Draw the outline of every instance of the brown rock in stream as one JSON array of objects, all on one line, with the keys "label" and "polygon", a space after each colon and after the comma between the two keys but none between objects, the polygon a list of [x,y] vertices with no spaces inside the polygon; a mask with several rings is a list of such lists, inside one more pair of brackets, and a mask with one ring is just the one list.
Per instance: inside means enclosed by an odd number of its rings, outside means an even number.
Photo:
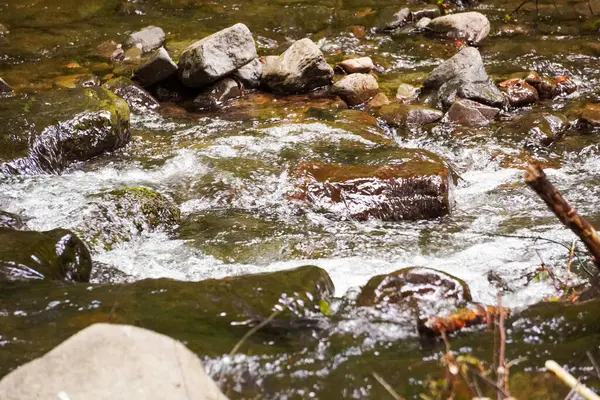
[{"label": "brown rock in stream", "polygon": [[297,169],[297,174],[300,178],[300,192],[293,198],[307,201],[317,208],[336,214],[359,220],[365,220],[372,218],[389,221],[429,219],[435,218],[448,214],[451,209],[450,191],[453,186],[451,170],[442,163],[415,160],[398,165],[377,166],[312,163],[303,163]]},{"label": "brown rock in stream", "polygon": [[510,106],[513,107],[521,107],[536,103],[540,99],[537,90],[523,79],[514,78],[516,79],[510,79],[499,83],[500,89],[504,92]]}]

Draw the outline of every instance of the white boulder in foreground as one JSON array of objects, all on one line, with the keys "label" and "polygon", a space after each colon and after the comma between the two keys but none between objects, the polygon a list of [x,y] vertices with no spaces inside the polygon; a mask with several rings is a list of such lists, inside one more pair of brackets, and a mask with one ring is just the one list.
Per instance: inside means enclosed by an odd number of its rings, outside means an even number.
[{"label": "white boulder in foreground", "polygon": [[211,378],[206,374],[198,357],[181,343],[169,337],[144,329],[126,325],[95,324],[79,332],[43,356],[20,367],[0,380],[0,400],[131,400],[135,399],[154,400],[162,399],[177,400],[227,400]]}]

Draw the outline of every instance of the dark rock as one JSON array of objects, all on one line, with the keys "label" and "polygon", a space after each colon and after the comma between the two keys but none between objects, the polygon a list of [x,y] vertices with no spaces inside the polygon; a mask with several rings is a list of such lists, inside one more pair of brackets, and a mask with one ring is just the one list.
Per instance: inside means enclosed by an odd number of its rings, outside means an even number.
[{"label": "dark rock", "polygon": [[88,282],[91,269],[91,257],[85,244],[73,233],[67,230],[59,229],[44,232],[26,231],[19,231],[11,229],[0,228],[0,282],[36,279],[45,279]]},{"label": "dark rock", "polygon": [[362,57],[358,58],[353,58],[345,60],[339,63],[337,67],[341,68],[346,74],[361,73],[370,73],[375,67],[371,58],[369,57]]},{"label": "dark rock", "polygon": [[120,77],[118,78],[114,78],[106,82],[103,86],[125,100],[133,112],[140,114],[142,114],[150,110],[153,110],[159,107],[158,101],[151,96],[147,91],[138,86],[132,81],[124,77]]},{"label": "dark rock", "polygon": [[403,309],[410,309],[418,312],[420,317],[425,318],[435,315],[446,309],[472,301],[470,290],[465,282],[446,273],[433,269],[418,267],[399,269],[389,274],[375,276],[364,286],[356,302],[358,306],[377,307],[381,308],[396,307]]},{"label": "dark rock", "polygon": [[499,83],[500,88],[504,91],[509,104],[512,107],[521,107],[535,103],[540,99],[536,89],[524,80],[520,79],[510,79]]},{"label": "dark rock", "polygon": [[441,120],[444,115],[442,111],[424,106],[393,103],[381,107],[377,112],[376,115],[384,120],[388,125],[395,127],[402,127],[406,125],[423,125],[433,123]]},{"label": "dark rock", "polygon": [[581,130],[592,130],[596,128],[600,127],[600,104],[586,104],[578,113],[577,127]]},{"label": "dark rock", "polygon": [[462,81],[469,81],[478,82],[487,81],[489,78],[485,70],[482,58],[478,50],[473,47],[465,47],[452,57],[435,68],[424,82],[424,87],[432,89],[437,89],[447,82],[457,78]]},{"label": "dark rock", "polygon": [[453,39],[458,39],[463,40],[476,45],[488,36],[490,29],[490,24],[486,16],[478,12],[466,12],[455,14],[447,15],[435,18],[431,21],[427,27],[429,31],[439,35]]},{"label": "dark rock", "polygon": [[260,59],[256,58],[247,64],[237,70],[233,73],[232,77],[242,83],[244,88],[251,89],[255,89],[259,87],[262,74],[263,66]]},{"label": "dark rock", "polygon": [[[165,399],[178,400],[227,400],[213,380],[207,375],[199,358],[180,342],[163,335],[141,328],[106,323],[108,324],[95,324],[71,337],[44,356],[26,364],[0,380],[0,397],[6,400],[26,400],[60,398],[75,398],[88,399],[97,397],[100,392],[105,398],[118,399],[141,398],[151,400]],[[119,381],[128,383],[124,385],[114,384]],[[91,375],[95,377],[91,380],[84,378]],[[64,397],[60,393],[69,393]]]},{"label": "dark rock", "polygon": [[411,10],[412,20],[417,22],[424,18],[433,19],[438,17],[441,15],[439,7],[431,6],[425,6],[424,8]]},{"label": "dark rock", "polygon": [[148,26],[139,31],[133,33],[129,35],[125,42],[125,46],[131,47],[135,46],[141,49],[144,54],[160,48],[164,46],[166,38],[164,31],[160,27]]},{"label": "dark rock", "polygon": [[296,170],[301,182],[300,186],[302,195],[295,198],[304,199],[315,207],[341,216],[359,220],[365,220],[372,218],[388,221],[413,220],[438,218],[449,213],[451,208],[449,192],[453,184],[451,171],[443,164],[427,161],[409,161],[399,165],[376,166],[310,163],[301,164]]},{"label": "dark rock", "polygon": [[204,38],[188,47],[181,55],[179,63],[179,77],[186,86],[193,87],[202,87],[230,74],[258,57],[252,34],[246,25],[239,23],[230,27]]},{"label": "dark rock", "polygon": [[192,100],[198,95],[198,89],[190,88],[184,85],[181,82],[175,73],[166,79],[148,88],[148,90],[159,102],[175,102],[180,103],[188,100]]},{"label": "dark rock", "polygon": [[89,281],[95,284],[118,284],[134,282],[136,278],[120,270],[113,266],[106,264],[94,261],[92,264],[92,268]]},{"label": "dark rock", "polygon": [[321,51],[316,44],[309,39],[305,38],[294,43],[280,56],[272,56],[266,57],[261,81],[262,85],[275,93],[281,94],[298,93],[307,92],[317,88],[329,85],[331,83],[333,75],[333,70],[326,61]]},{"label": "dark rock", "polygon": [[0,229],[5,228],[20,230],[27,228],[25,223],[20,216],[15,214],[0,210]]},{"label": "dark rock", "polygon": [[408,104],[413,102],[417,100],[421,91],[420,89],[410,84],[403,83],[399,85],[397,90],[396,97],[400,103]]},{"label": "dark rock", "polygon": [[448,122],[468,125],[471,126],[478,126],[485,125],[493,121],[496,116],[501,110],[467,99],[458,99],[452,105],[444,117],[444,122]]},{"label": "dark rock", "polygon": [[91,197],[90,202],[83,211],[78,209],[76,214],[85,216],[83,224],[75,229],[83,240],[94,250],[110,250],[113,245],[131,240],[135,236],[144,232],[161,231],[170,232],[181,220],[180,210],[171,200],[151,189],[140,187],[133,187],[107,192]]},{"label": "dark rock", "polygon": [[1,78],[0,79],[0,96],[6,95],[10,95],[14,93],[13,88],[9,85]]},{"label": "dark rock", "polygon": [[231,78],[225,78],[212,85],[197,96],[194,100],[191,108],[198,111],[216,111],[222,108],[226,105],[227,101],[236,98],[241,97],[242,94],[237,82]]},{"label": "dark rock", "polygon": [[382,22],[378,26],[373,29],[376,33],[390,32],[405,25],[411,21],[411,12],[409,8],[402,8],[401,10],[390,16],[384,16]]},{"label": "dark rock", "polygon": [[177,71],[177,65],[173,62],[166,49],[160,48],[142,60],[139,66],[135,67],[133,80],[139,82],[142,87],[148,87],[153,85],[166,79],[172,75]]},{"label": "dark rock", "polygon": [[356,73],[345,76],[334,84],[332,88],[332,93],[336,94],[350,106],[356,106],[364,103],[369,100],[379,92],[379,87],[377,81],[372,75],[367,74]]},{"label": "dark rock", "polygon": [[6,174],[20,174],[60,173],[73,163],[88,160],[109,151],[117,150],[127,144],[130,138],[129,125],[129,107],[125,101],[104,88],[78,88],[46,91],[23,98],[11,97],[0,102],[0,124],[8,128],[0,136],[0,171]]},{"label": "dark rock", "polygon": [[551,99],[564,94],[571,94],[577,90],[577,85],[572,79],[567,76],[563,76],[555,79],[553,79],[546,77],[541,78],[540,82],[534,84],[534,86],[537,90],[541,99]]}]

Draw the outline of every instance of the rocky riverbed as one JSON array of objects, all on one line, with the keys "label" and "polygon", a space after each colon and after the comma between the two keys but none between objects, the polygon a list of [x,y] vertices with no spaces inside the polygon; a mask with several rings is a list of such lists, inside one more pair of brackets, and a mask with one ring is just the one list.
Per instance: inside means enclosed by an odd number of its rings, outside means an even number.
[{"label": "rocky riverbed", "polygon": [[[205,369],[228,398],[384,398],[389,394],[372,376],[377,373],[405,398],[434,397],[444,377],[444,346],[427,325],[429,319],[496,305],[498,292],[509,309],[507,356],[515,361],[510,374],[511,394],[520,399],[563,399],[570,390],[543,368],[546,359],[555,359],[593,389],[600,385],[586,352],[599,356],[597,299],[591,294],[578,302],[572,301],[595,272],[582,244],[577,244],[574,261],[569,262],[573,237],[523,183],[523,170],[529,162],[539,163],[575,208],[598,227],[600,93],[598,1],[560,1],[520,6],[521,1],[396,2],[384,0],[237,1],[163,0],[123,1],[15,0],[0,7],[0,376],[45,353],[75,333],[95,323],[129,324],[163,333],[182,342],[203,361]],[[493,333],[482,323],[450,335],[453,351],[492,364],[496,353]],[[256,324],[265,325],[230,354],[245,334]]]}]

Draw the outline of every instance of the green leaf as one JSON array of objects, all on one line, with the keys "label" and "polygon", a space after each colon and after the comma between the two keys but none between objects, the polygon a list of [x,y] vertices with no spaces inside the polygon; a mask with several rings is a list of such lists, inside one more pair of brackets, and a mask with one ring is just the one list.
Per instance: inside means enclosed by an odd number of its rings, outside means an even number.
[{"label": "green leaf", "polygon": [[323,299],[320,299],[319,304],[319,308],[322,314],[326,315],[324,316],[329,316],[331,313],[331,308],[329,302]]},{"label": "green leaf", "polygon": [[506,13],[508,14],[505,14],[504,18],[505,22],[508,22],[513,18],[509,15],[511,14]]}]

